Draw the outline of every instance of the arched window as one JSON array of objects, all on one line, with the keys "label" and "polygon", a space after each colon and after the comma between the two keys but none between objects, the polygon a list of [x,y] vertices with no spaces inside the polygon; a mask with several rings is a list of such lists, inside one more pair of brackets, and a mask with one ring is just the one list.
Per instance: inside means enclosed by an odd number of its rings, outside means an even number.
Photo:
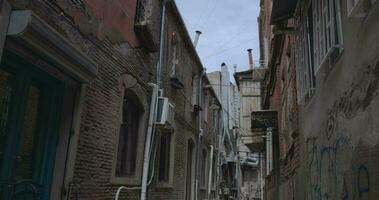
[{"label": "arched window", "polygon": [[117,154],[116,177],[129,177],[135,175],[136,167],[137,156],[138,140],[138,135],[141,118],[143,114],[143,108],[140,104],[135,95],[127,90],[125,90],[123,100],[122,107],[122,111],[119,135],[119,142]]}]

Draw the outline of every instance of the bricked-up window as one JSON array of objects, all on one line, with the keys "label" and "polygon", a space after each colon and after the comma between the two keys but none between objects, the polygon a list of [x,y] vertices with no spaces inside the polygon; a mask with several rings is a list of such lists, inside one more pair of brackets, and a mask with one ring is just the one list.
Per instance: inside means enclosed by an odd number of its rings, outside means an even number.
[{"label": "bricked-up window", "polygon": [[140,119],[143,110],[134,97],[130,95],[125,90],[122,107],[122,116],[120,128],[119,141],[117,157],[116,174],[117,177],[127,177],[134,176],[136,169],[137,143],[138,145],[138,132]]},{"label": "bricked-up window", "polygon": [[172,137],[170,132],[162,132],[160,140],[159,162],[159,166],[158,177],[159,182],[169,182],[170,174],[170,165],[171,145],[171,137]]}]

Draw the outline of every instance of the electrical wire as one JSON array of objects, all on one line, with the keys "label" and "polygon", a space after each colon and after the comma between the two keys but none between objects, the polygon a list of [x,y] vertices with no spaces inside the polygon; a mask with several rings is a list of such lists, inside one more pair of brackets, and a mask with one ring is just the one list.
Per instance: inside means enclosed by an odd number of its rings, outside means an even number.
[{"label": "electrical wire", "polygon": [[245,43],[256,39],[250,39],[242,41],[236,45],[229,48],[224,49],[219,51],[218,52],[207,55],[204,59],[210,58],[216,56],[221,55],[226,52],[235,48],[240,47],[240,46],[245,44]]}]

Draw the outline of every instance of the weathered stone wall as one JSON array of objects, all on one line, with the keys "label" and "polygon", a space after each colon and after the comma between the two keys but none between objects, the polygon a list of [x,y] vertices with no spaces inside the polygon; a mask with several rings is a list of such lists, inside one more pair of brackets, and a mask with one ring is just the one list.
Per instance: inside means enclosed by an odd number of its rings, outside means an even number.
[{"label": "weathered stone wall", "polygon": [[[301,130],[304,134],[303,159],[304,177],[310,177],[302,189],[306,192],[307,199],[368,199],[372,200],[377,198],[379,194],[379,176],[377,168],[379,161],[379,108],[378,88],[379,84],[379,47],[378,42],[379,23],[379,7],[376,3],[366,18],[347,18],[347,9],[342,9],[342,22],[344,50],[336,64],[326,73],[317,75],[317,81],[316,94],[307,105],[301,108],[300,114]],[[342,8],[346,8],[346,2],[342,1]]]},{"label": "weathered stone wall", "polygon": [[[289,120],[292,112],[290,108],[290,90],[284,86],[281,96],[282,105],[278,108],[281,110],[279,129],[287,135],[282,135],[280,148],[281,152],[281,179],[279,189],[279,199],[287,200],[291,199],[310,200],[333,199],[354,200],[358,199],[373,200],[378,198],[379,192],[379,174],[377,168],[379,161],[379,70],[379,47],[378,43],[379,37],[379,7],[376,3],[365,18],[348,18],[346,1],[341,1],[341,10],[343,41],[343,51],[335,64],[325,67],[316,76],[316,93],[306,102],[302,102],[299,108],[299,129],[297,138],[293,138],[292,147],[287,139],[296,128],[290,127]],[[291,151],[300,154],[298,166],[295,165],[295,170],[285,161]],[[269,189],[266,194],[267,199],[276,199],[274,189]],[[294,75],[289,72],[284,74],[284,83]],[[286,62],[282,58],[280,65]],[[275,92],[272,99],[276,99]]]}]

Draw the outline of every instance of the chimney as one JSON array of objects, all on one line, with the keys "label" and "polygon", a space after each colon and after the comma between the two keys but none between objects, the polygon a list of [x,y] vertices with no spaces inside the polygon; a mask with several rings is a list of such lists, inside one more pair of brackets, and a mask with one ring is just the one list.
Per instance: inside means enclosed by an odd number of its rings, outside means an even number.
[{"label": "chimney", "polygon": [[197,47],[198,42],[199,38],[202,33],[202,32],[197,30],[196,33],[196,35],[193,43],[195,48]]},{"label": "chimney", "polygon": [[248,49],[247,52],[248,50],[249,62],[249,69],[253,69],[254,67],[253,57],[252,53],[252,49]]}]

